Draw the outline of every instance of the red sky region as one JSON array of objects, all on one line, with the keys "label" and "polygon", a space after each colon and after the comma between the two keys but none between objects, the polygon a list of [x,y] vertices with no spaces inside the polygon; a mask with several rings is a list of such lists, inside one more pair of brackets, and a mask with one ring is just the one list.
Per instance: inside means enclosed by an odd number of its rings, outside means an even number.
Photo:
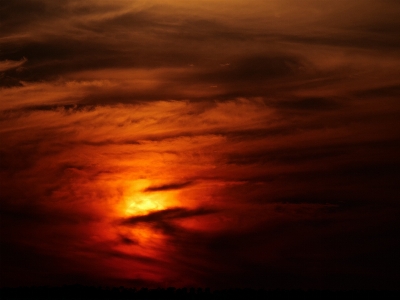
[{"label": "red sky region", "polygon": [[0,11],[1,28],[0,77],[0,136],[1,286],[83,284],[146,287],[186,286],[274,288],[366,288],[389,289],[398,288],[400,264],[399,256],[400,101],[400,2],[387,0],[344,1],[296,0],[206,1],[83,1],[15,0],[2,4]]}]

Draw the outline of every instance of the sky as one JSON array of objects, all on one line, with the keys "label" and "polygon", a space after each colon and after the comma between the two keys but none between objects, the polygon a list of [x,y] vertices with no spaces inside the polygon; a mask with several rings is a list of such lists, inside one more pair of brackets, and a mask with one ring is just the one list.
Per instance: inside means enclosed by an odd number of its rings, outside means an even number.
[{"label": "sky", "polygon": [[110,286],[145,287],[191,286],[217,288],[396,289],[400,280],[400,192],[400,2],[396,0],[217,0],[128,0],[15,0],[2,2],[0,8],[0,160],[1,286],[82,284]]}]

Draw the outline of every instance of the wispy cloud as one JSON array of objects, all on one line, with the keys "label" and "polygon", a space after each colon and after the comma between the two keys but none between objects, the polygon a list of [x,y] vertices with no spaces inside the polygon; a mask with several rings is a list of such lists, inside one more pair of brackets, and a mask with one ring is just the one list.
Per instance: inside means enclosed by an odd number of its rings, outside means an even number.
[{"label": "wispy cloud", "polygon": [[191,285],[327,288],[393,287],[399,265],[396,242],[398,234],[399,128],[400,63],[398,34],[400,5],[397,1],[291,1],[227,1],[80,1],[16,0],[5,3],[0,11],[2,23],[0,63],[0,198],[4,265],[1,281],[6,285],[25,284],[65,284],[77,278],[86,283],[135,283]]}]

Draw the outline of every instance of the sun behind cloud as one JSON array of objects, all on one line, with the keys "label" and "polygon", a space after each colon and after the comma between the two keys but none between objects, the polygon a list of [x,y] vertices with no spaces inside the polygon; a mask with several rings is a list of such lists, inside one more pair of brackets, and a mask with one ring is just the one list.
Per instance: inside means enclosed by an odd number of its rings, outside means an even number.
[{"label": "sun behind cloud", "polygon": [[137,180],[128,184],[129,185],[121,202],[121,209],[124,216],[128,216],[145,215],[151,212],[166,209],[172,204],[173,200],[167,193],[163,192],[151,193],[147,193],[143,191],[152,183],[148,180],[142,180]]}]

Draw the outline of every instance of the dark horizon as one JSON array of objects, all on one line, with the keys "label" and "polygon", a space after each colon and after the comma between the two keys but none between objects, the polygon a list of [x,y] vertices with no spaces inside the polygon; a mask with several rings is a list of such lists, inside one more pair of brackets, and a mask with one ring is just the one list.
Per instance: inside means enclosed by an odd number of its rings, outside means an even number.
[{"label": "dark horizon", "polygon": [[80,299],[93,300],[97,299],[146,300],[160,299],[171,300],[177,299],[182,300],[190,299],[191,300],[228,299],[232,300],[239,299],[281,299],[285,298],[308,299],[341,299],[353,299],[361,297],[367,297],[370,299],[396,299],[400,294],[400,290],[326,290],[278,289],[272,290],[245,288],[218,289],[186,287],[182,288],[174,288],[174,287],[150,289],[146,288],[136,289],[138,288],[112,287],[103,287],[83,286],[79,284],[59,287],[36,287],[2,288],[0,291],[3,299],[7,300],[18,299]]}]

